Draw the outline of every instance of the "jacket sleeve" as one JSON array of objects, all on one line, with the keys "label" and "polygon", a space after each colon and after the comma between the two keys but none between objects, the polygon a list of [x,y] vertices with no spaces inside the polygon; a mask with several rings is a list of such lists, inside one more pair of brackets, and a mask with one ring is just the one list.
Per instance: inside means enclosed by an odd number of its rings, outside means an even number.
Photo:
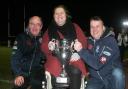
[{"label": "jacket sleeve", "polygon": [[119,55],[119,51],[117,43],[115,39],[113,38],[115,37],[110,37],[106,39],[108,40],[101,43],[103,43],[104,44],[102,49],[99,54],[100,55],[95,55],[90,52],[90,51],[86,49],[82,49],[79,53],[79,54],[88,65],[96,70],[100,70],[102,67],[106,66],[112,61],[116,59],[116,60],[120,59],[118,58],[120,54]]},{"label": "jacket sleeve", "polygon": [[78,25],[74,23],[75,28],[76,30],[77,38],[82,44],[84,48],[87,48],[87,38],[82,30]]},{"label": "jacket sleeve", "polygon": [[11,67],[13,72],[15,75],[16,76],[24,74],[23,73],[21,67],[22,51],[21,53],[22,49],[22,44],[23,44],[21,39],[19,38],[21,37],[17,37],[14,43],[14,45],[12,49],[11,63]]}]

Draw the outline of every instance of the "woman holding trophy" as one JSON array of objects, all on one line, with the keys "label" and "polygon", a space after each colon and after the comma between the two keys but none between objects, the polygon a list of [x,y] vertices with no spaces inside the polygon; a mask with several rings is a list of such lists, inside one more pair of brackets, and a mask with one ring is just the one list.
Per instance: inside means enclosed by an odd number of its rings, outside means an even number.
[{"label": "woman holding trophy", "polygon": [[[73,42],[76,38],[77,39],[85,46],[86,49],[87,44],[87,40],[83,32],[79,26],[75,23],[71,22],[71,20],[69,17],[67,9],[62,5],[58,5],[60,6],[55,7],[53,11],[53,19],[50,24],[47,30],[44,34],[42,40],[43,42],[41,46],[42,50],[45,54],[47,58],[45,65],[45,69],[51,74],[52,78],[52,85],[53,89],[59,89],[57,84],[59,81],[61,85],[62,84],[68,82],[69,82],[69,89],[80,89],[81,83],[81,78],[84,74],[85,77],[87,75],[87,71],[84,62],[81,60],[79,60],[74,62],[70,62],[67,60],[74,59],[80,59],[80,56],[76,53],[73,50],[71,46]],[[60,89],[62,89],[61,87]]]}]

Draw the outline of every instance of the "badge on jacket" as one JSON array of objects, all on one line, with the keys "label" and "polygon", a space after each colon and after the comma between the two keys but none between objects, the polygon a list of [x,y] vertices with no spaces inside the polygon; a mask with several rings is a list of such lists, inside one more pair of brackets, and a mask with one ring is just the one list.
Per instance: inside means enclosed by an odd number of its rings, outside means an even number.
[{"label": "badge on jacket", "polygon": [[107,58],[102,56],[100,59],[100,62],[103,64],[105,64],[107,59],[105,59]]}]

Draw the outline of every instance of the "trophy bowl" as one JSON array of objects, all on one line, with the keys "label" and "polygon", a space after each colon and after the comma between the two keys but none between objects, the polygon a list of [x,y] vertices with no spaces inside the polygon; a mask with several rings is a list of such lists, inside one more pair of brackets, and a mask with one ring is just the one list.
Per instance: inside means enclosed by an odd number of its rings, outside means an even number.
[{"label": "trophy bowl", "polygon": [[57,57],[58,57],[62,64],[62,65],[68,62],[71,56],[71,52],[72,54],[70,47],[70,43],[67,39],[64,39],[60,40],[58,44],[55,48],[55,53]]}]

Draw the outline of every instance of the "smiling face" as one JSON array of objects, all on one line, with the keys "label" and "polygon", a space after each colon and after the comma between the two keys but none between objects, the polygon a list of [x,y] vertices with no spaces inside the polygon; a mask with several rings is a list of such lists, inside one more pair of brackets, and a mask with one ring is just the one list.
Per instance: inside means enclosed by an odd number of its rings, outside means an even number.
[{"label": "smiling face", "polygon": [[96,39],[100,39],[100,38],[102,35],[104,31],[104,26],[102,20],[96,20],[92,19],[90,22],[90,32],[93,38]]},{"label": "smiling face", "polygon": [[63,7],[58,7],[56,8],[55,8],[54,12],[54,16],[53,16],[55,21],[58,26],[62,26],[66,23],[66,19],[67,17],[66,12]]},{"label": "smiling face", "polygon": [[34,17],[30,18],[28,28],[29,28],[29,32],[34,36],[38,36],[42,28],[42,23],[41,18],[37,16],[32,16]]}]

